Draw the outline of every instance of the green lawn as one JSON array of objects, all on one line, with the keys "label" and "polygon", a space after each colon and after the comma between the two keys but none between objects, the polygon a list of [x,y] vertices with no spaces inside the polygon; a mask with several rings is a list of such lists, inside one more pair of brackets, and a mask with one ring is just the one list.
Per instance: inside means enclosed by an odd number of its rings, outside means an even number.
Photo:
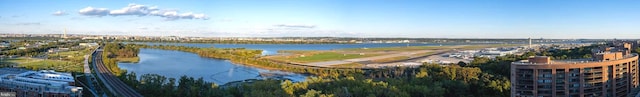
[{"label": "green lawn", "polygon": [[308,53],[312,52],[316,52],[318,51],[310,50],[281,50],[277,52],[280,53],[286,53],[297,54]]},{"label": "green lawn", "polygon": [[49,59],[45,60],[44,59],[30,58],[22,57],[18,58],[6,59],[0,60],[0,67],[11,66],[15,66],[22,67],[33,70],[44,70],[42,69],[53,70],[63,72],[82,72],[84,63],[82,63],[84,60],[84,56],[88,54],[91,50],[92,49],[81,49],[83,50],[69,51],[54,53],[49,54]]},{"label": "green lawn", "polygon": [[[299,50],[281,51],[278,52],[282,53],[290,53],[293,55],[274,56],[267,57],[276,60],[292,62],[303,63],[329,61],[339,60],[350,59],[376,56],[388,54],[393,54],[393,52],[405,52],[409,51],[432,50],[442,50],[447,51],[445,50],[464,49],[472,49],[489,48],[500,47],[521,46],[521,44],[489,44],[487,45],[468,45],[446,46],[420,46],[398,47],[392,47],[370,48],[351,48],[336,50],[329,51],[325,50],[315,51],[317,50]],[[429,55],[433,54],[438,52],[423,52],[425,53],[420,53],[409,56],[396,57],[377,60],[373,60],[376,62],[388,62],[407,59],[410,57],[417,57]],[[360,55],[357,53],[366,53],[366,55]]]},{"label": "green lawn", "polygon": [[390,47],[372,48],[353,48],[343,49],[341,50],[348,51],[352,51],[367,52],[371,52],[388,51],[408,51],[425,50],[435,50],[440,49],[447,48],[447,46],[411,46],[409,47]]},{"label": "green lawn", "polygon": [[289,60],[291,61],[304,63],[313,62],[325,61],[338,60],[350,59],[367,57],[376,56],[379,54],[367,54],[363,55],[357,54],[342,54],[334,52],[322,52],[320,53],[315,54],[311,55],[305,55],[305,57],[297,56],[297,58],[283,59],[285,60]]},{"label": "green lawn", "polygon": [[135,63],[139,62],[140,58],[139,60],[139,57],[133,57],[131,58],[116,58],[116,60],[118,60],[120,62],[131,63]]},{"label": "green lawn", "polygon": [[5,59],[1,61],[5,63],[19,64],[33,62],[37,61],[41,61],[43,59],[29,58],[19,57],[21,58],[17,58]]},{"label": "green lawn", "polygon": [[22,67],[33,70],[43,70],[43,69],[59,71],[64,72],[82,72],[83,67],[81,63],[76,63],[69,61],[51,60],[47,60],[31,58],[17,58],[13,59],[6,59],[1,61],[2,66],[12,64],[19,67]]},{"label": "green lawn", "polygon": [[12,63],[13,64],[14,63],[10,62],[6,61],[8,60],[0,60],[0,67],[10,67]]},{"label": "green lawn", "polygon": [[53,55],[68,56],[80,56],[85,55],[85,53],[81,51],[67,51],[65,52],[58,52],[57,54],[55,53],[51,54]]},{"label": "green lawn", "polygon": [[73,61],[74,62],[83,62],[84,60],[84,56],[88,54],[89,53],[91,49],[85,49],[83,50],[69,51],[54,53],[49,54],[49,58],[52,59],[58,60],[59,58],[63,60]]}]

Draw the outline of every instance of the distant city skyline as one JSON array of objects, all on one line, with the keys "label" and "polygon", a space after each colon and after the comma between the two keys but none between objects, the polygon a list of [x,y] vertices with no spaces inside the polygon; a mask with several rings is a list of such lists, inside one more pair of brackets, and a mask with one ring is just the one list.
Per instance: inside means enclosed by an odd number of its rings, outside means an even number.
[{"label": "distant city skyline", "polygon": [[351,0],[275,0],[271,1],[259,0],[231,0],[197,1],[84,1],[75,0],[55,1],[24,0],[16,1],[9,0],[0,2],[0,33],[29,34],[63,34],[65,27],[68,34],[119,35],[152,36],[185,36],[208,37],[393,37],[416,38],[520,38],[587,39],[640,39],[640,11],[639,1],[553,0],[492,0],[488,1],[466,0],[398,0],[394,1],[380,0],[355,1]]}]

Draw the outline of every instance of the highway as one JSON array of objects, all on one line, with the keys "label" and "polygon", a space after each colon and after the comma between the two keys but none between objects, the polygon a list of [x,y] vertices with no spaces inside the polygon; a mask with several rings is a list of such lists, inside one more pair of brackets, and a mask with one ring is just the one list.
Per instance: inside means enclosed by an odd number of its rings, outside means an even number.
[{"label": "highway", "polygon": [[102,58],[102,52],[101,46],[99,49],[95,51],[92,55],[93,55],[92,59],[94,60],[92,66],[93,64],[93,68],[98,76],[98,77],[106,87],[106,88],[118,97],[143,97],[143,96],[120,80],[114,75],[111,72],[106,66],[104,66]]},{"label": "highway", "polygon": [[[83,64],[84,63],[83,67],[86,83],[86,84],[82,85],[87,87],[92,94],[93,95],[95,96],[93,97],[98,97],[98,93],[96,91],[95,87],[93,83],[94,80],[93,79],[92,81],[93,77],[91,73],[91,70],[89,65],[90,55],[86,55],[84,56],[84,60]],[[83,84],[82,82],[81,84]]]}]

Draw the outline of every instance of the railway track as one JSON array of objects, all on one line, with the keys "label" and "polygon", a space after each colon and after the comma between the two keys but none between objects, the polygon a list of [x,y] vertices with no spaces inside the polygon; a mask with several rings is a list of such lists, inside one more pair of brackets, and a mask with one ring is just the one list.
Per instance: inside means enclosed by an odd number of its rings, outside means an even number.
[{"label": "railway track", "polygon": [[143,97],[143,96],[120,80],[114,75],[111,72],[106,66],[104,66],[102,58],[101,59],[102,53],[102,49],[97,49],[99,50],[94,51],[93,56],[93,68],[96,72],[99,78],[109,90],[117,96],[120,97]]}]

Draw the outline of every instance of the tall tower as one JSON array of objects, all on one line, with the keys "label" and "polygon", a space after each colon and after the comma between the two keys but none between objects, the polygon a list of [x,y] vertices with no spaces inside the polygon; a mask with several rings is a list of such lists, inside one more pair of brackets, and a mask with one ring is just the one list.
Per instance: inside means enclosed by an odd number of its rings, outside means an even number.
[{"label": "tall tower", "polygon": [[528,38],[529,46],[529,48],[532,48],[532,39],[530,38]]},{"label": "tall tower", "polygon": [[67,38],[67,34],[66,36],[67,32],[67,29],[65,28],[63,32],[63,38]]}]

